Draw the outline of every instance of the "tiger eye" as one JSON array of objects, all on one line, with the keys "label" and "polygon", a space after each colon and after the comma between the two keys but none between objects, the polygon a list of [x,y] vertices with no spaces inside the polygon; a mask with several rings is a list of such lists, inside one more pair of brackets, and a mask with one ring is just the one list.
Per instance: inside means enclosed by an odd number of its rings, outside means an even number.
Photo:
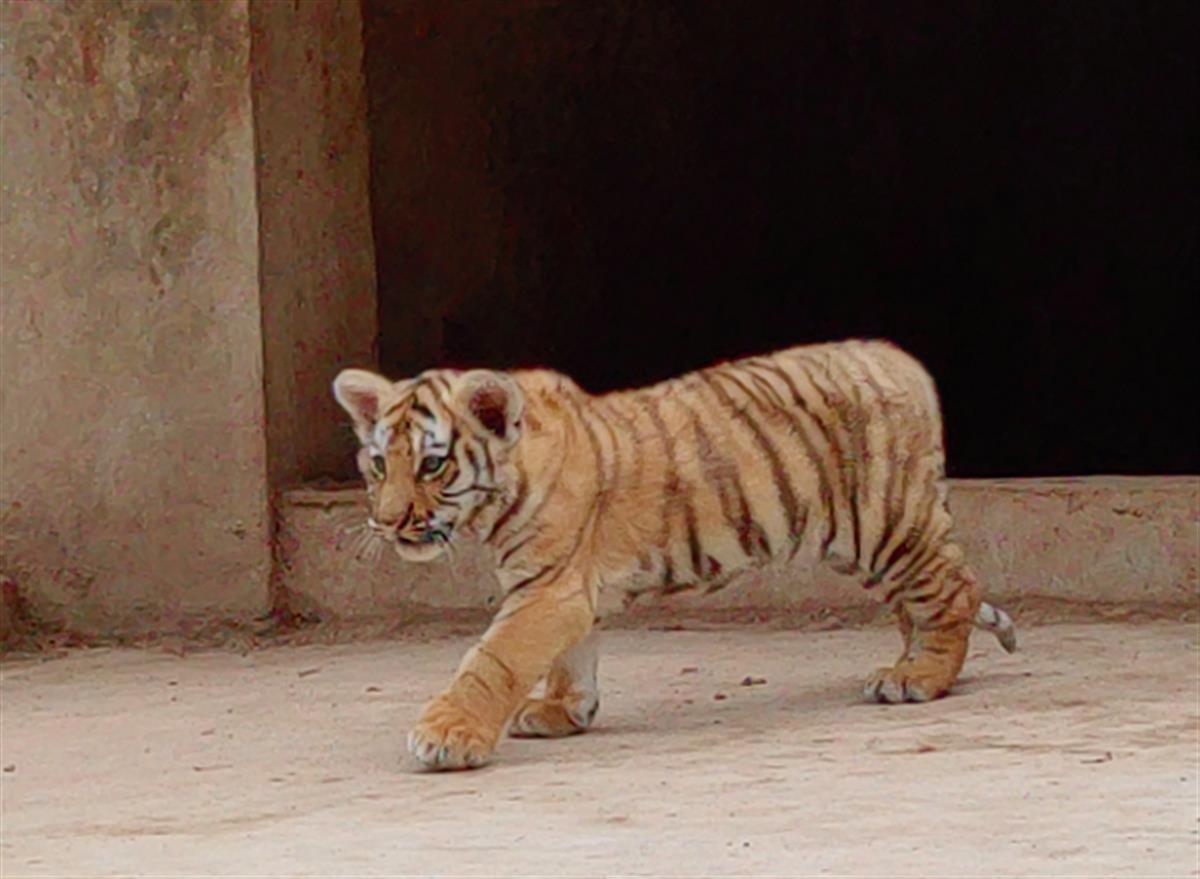
[{"label": "tiger eye", "polygon": [[435,476],[443,470],[448,460],[448,457],[440,457],[432,455],[428,455],[423,458],[419,466],[418,472],[418,476],[424,478],[430,478]]},{"label": "tiger eye", "polygon": [[386,478],[386,459],[381,455],[375,454],[371,456],[371,468],[374,474],[380,479]]}]

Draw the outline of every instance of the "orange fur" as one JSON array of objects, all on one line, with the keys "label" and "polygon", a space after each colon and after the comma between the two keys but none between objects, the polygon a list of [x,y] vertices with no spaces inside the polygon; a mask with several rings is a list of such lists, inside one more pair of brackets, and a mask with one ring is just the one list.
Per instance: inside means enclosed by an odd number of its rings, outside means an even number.
[{"label": "orange fur", "polygon": [[[587,729],[597,708],[594,638],[589,638],[600,588],[640,591],[723,586],[735,573],[768,560],[807,553],[857,575],[898,612],[906,650],[894,666],[880,670],[867,681],[867,698],[894,701],[933,699],[947,692],[962,666],[972,624],[992,629],[1009,648],[1014,632],[1007,614],[981,602],[978,584],[949,535],[940,413],[933,382],[918,362],[887,342],[851,342],[797,348],[717,366],[643,389],[593,396],[555,372],[432,371],[397,385],[363,371],[346,371],[335,384],[335,394],[351,414],[364,447],[359,459],[370,490],[372,527],[407,559],[425,560],[439,555],[450,541],[471,536],[494,547],[504,600],[491,626],[465,658],[448,689],[427,706],[410,735],[410,749],[423,764],[436,768],[474,767],[487,760],[507,726],[520,735],[563,735]],[[528,701],[529,691],[545,677],[545,698]]]}]

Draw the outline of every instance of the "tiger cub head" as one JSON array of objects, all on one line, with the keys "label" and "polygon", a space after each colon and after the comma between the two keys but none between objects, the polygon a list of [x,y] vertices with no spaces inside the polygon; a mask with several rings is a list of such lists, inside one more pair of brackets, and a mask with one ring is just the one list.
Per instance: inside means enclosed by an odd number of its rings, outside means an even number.
[{"label": "tiger cub head", "polygon": [[361,446],[356,460],[366,482],[369,500],[368,526],[372,533],[392,544],[400,555],[408,561],[427,561],[439,557],[455,537],[496,516],[511,493],[517,476],[508,459],[520,435],[525,398],[516,382],[504,373],[482,370],[462,372],[443,370],[427,372],[411,380],[393,382],[368,370],[346,369],[339,374],[332,385],[336,399],[349,414]]}]

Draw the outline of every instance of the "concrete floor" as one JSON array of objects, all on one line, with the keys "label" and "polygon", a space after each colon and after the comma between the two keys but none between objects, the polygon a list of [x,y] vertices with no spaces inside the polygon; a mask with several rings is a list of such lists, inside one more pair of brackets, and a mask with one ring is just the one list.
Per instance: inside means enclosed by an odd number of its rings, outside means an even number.
[{"label": "concrete floor", "polygon": [[[898,650],[898,635],[882,629],[813,633],[744,630],[606,632],[599,726],[588,735],[557,741],[507,740],[492,767],[470,773],[422,775],[401,759],[403,734],[422,702],[443,684],[468,642],[460,637],[173,656],[159,651],[93,650],[54,660],[8,662],[3,669],[1,873],[4,877],[122,875],[703,875],[992,876],[1016,874],[1197,876],[1198,650],[1194,624],[1056,625],[1022,630],[1022,651],[1011,657],[979,634],[956,695],[931,705],[860,705],[856,693],[865,674]],[[742,686],[747,675],[766,683]]]}]

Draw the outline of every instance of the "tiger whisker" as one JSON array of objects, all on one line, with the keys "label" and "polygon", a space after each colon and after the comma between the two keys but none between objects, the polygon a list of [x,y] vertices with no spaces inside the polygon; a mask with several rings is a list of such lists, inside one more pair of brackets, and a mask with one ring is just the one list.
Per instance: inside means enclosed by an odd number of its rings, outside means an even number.
[{"label": "tiger whisker", "polygon": [[457,571],[459,556],[458,549],[449,538],[439,533],[435,538],[445,549],[448,567],[451,579],[457,579],[458,574]]},{"label": "tiger whisker", "polygon": [[368,559],[369,555],[378,539],[377,535],[368,530],[362,532],[356,544],[353,558],[356,563],[362,563]]}]

